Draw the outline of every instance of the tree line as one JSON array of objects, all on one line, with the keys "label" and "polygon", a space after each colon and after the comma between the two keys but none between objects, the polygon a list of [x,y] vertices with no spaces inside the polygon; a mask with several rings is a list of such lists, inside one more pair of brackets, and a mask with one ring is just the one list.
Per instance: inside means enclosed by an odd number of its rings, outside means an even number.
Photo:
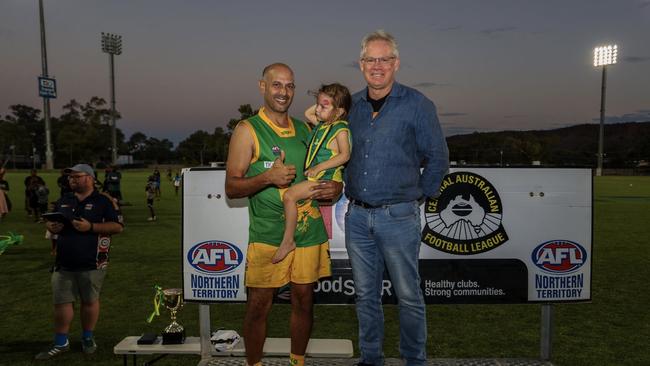
[{"label": "tree line", "polygon": [[[111,160],[111,108],[103,98],[93,97],[83,104],[74,99],[62,107],[62,113],[58,116],[50,116],[51,136],[55,167],[65,167],[80,161],[109,164]],[[118,155],[132,155],[135,162],[142,164],[170,164],[175,163],[189,165],[206,164],[212,161],[225,161],[227,156],[228,143],[234,127],[239,120],[249,117],[256,113],[249,104],[240,106],[239,117],[230,120],[226,129],[217,126],[212,133],[200,130],[194,132],[176,146],[170,140],[148,136],[143,132],[135,132],[127,139],[122,130],[116,128],[116,140]],[[9,106],[9,114],[0,117],[0,164],[7,161],[10,167],[13,162],[24,168],[37,162],[44,163],[45,149],[44,117],[41,110],[27,105],[18,104]],[[120,118],[120,113],[116,112],[116,120]]]},{"label": "tree line", "polygon": [[[594,167],[596,162],[598,129],[598,124],[584,124],[552,130],[485,132],[447,137],[451,160],[460,165],[517,166],[530,165],[534,160],[545,166],[571,166]],[[109,163],[111,158],[111,110],[106,101],[98,97],[94,97],[82,104],[73,99],[63,107],[62,115],[51,117],[51,134],[56,167],[64,167],[82,161],[92,163]],[[123,132],[117,127],[117,145],[118,155],[132,155],[134,160],[142,164],[161,164],[206,165],[212,161],[226,161],[230,137],[238,121],[245,119],[257,113],[248,103],[238,108],[238,116],[229,120],[225,129],[217,126],[212,132],[200,130],[192,133],[175,147],[170,140],[148,136],[142,132],[135,132],[127,139]],[[22,161],[22,168],[30,167],[35,154],[43,163],[45,144],[44,123],[41,110],[25,105],[18,104],[9,106],[10,113],[0,117],[0,164],[7,160]],[[605,155],[604,164],[606,168],[630,168],[650,159],[650,122],[632,122],[605,125]],[[116,119],[121,118],[118,111]]]},{"label": "tree line", "polygon": [[[595,167],[597,161],[599,124],[582,124],[557,129],[525,131],[475,132],[470,134],[447,137],[451,160],[455,160],[458,164],[500,166],[526,166],[537,160],[543,166],[568,167]],[[604,127],[604,168],[633,168],[646,165],[650,160],[650,122],[607,123]]]}]

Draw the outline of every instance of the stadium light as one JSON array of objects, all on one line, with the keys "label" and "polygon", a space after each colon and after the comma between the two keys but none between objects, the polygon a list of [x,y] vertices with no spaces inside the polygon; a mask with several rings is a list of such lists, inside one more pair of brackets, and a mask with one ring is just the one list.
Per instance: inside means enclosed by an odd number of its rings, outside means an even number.
[{"label": "stadium light", "polygon": [[617,56],[618,50],[617,45],[606,45],[608,46],[596,47],[594,50],[594,66],[596,67],[600,66],[604,66],[617,63]]},{"label": "stadium light", "polygon": [[604,155],[603,149],[604,141],[604,126],[606,90],[606,71],[608,65],[612,65],[617,63],[618,51],[617,45],[607,45],[594,48],[594,67],[602,67],[601,99],[600,120],[599,137],[597,163],[596,176],[602,176],[603,157]]},{"label": "stadium light", "polygon": [[122,52],[122,36],[114,34],[101,32],[101,41],[102,51],[109,54],[110,68],[111,92],[111,111],[112,127],[111,131],[112,137],[112,165],[117,165],[116,127],[116,122],[115,117],[116,113],[115,108],[115,96],[114,63],[114,55],[120,55]]}]

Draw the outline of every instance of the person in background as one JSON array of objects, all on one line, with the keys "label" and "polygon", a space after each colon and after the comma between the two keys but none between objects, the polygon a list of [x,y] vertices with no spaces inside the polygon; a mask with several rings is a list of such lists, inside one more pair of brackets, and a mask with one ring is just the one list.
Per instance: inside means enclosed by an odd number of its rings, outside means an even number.
[{"label": "person in background", "polygon": [[6,172],[5,168],[0,168],[0,200],[3,200],[4,204],[0,203],[0,216],[3,216],[10,212],[12,208],[12,203],[8,194],[10,187],[8,182],[4,178]]},{"label": "person in background", "polygon": [[157,166],[154,170],[153,174],[154,182],[155,196],[158,198],[162,197],[161,196],[161,187],[160,189],[161,176],[160,172]]},{"label": "person in background", "polygon": [[46,211],[41,212],[41,200],[44,195],[46,200],[48,194],[49,196],[49,191],[45,185],[45,182],[41,179],[34,179],[30,181],[30,185],[28,188],[30,193],[29,196],[29,205],[31,214],[34,222],[42,222],[40,215]]},{"label": "person in background", "polygon": [[177,172],[174,177],[173,182],[176,196],[178,196],[179,188],[181,184],[181,179],[180,172]]},{"label": "person in background", "polygon": [[154,207],[154,201],[156,189],[156,184],[154,176],[149,176],[145,189],[146,202],[150,212],[150,217],[146,220],[151,221],[155,221],[157,218],[155,214]]},{"label": "person in background", "polygon": [[68,219],[66,223],[48,221],[45,226],[50,233],[57,235],[55,265],[53,269],[51,281],[53,293],[54,313],[54,344],[35,356],[35,360],[48,360],[70,350],[68,335],[74,315],[74,303],[80,300],[81,324],[82,328],[81,349],[86,354],[94,353],[97,348],[93,332],[99,317],[99,297],[109,262],[109,252],[112,235],[122,232],[123,227],[111,201],[94,188],[95,174],[92,168],[86,164],[78,164],[66,170],[70,175],[70,187],[75,194],[63,197],[56,202],[54,210],[63,214]]},{"label": "person in background", "polygon": [[[44,180],[39,176],[38,177],[36,169],[31,169],[29,177],[28,175],[24,180],[25,192],[25,209],[28,215],[28,216],[32,217],[34,214],[32,207],[33,203],[33,198],[35,194],[35,190],[39,183],[45,184]],[[34,220],[37,221],[38,217]]]},{"label": "person in background", "polygon": [[62,171],[61,169],[61,174],[57,179],[57,186],[59,187],[60,191],[60,197],[63,197],[64,195],[68,195],[73,193],[70,187],[69,182],[68,174],[66,173],[64,168]]},{"label": "person in background", "polygon": [[39,183],[36,189],[35,194],[37,202],[35,210],[35,216],[38,217],[38,222],[41,223],[45,221],[40,216],[48,211],[49,194],[49,190],[45,184],[41,184]]},{"label": "person in background", "polygon": [[103,186],[103,191],[107,192],[110,196],[116,199],[118,203],[122,201],[121,186],[121,182],[122,174],[118,170],[117,166],[108,166]]}]

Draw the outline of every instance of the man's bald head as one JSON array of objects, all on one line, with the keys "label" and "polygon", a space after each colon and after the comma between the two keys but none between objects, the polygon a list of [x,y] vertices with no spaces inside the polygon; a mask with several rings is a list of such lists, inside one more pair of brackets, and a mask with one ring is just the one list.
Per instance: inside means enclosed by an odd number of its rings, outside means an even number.
[{"label": "man's bald head", "polygon": [[269,73],[270,72],[276,70],[284,70],[288,71],[291,75],[293,75],[293,71],[292,70],[288,65],[283,63],[278,62],[269,65],[264,68],[262,74],[262,78],[266,78]]}]

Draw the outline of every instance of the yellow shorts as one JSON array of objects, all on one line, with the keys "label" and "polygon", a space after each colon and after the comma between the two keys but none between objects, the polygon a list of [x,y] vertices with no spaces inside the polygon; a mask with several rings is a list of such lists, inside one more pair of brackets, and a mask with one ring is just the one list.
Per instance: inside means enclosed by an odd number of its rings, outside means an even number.
[{"label": "yellow shorts", "polygon": [[263,288],[278,288],[289,283],[304,284],[315,283],[319,278],[331,276],[331,265],[329,251],[329,241],[322,244],[306,247],[298,247],[287,255],[284,260],[276,264],[271,261],[278,247],[261,243],[249,243],[246,258],[245,281],[246,287]]}]

